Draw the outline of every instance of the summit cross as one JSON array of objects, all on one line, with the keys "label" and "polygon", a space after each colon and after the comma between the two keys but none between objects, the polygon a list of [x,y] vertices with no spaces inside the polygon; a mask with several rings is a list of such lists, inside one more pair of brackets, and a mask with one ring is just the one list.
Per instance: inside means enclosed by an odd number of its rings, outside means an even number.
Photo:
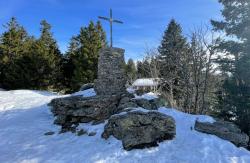
[{"label": "summit cross", "polygon": [[110,47],[114,46],[113,45],[113,37],[112,39],[113,35],[112,37],[113,28],[112,30],[113,26],[112,28],[113,24],[114,23],[118,23],[123,24],[123,22],[118,20],[113,19],[112,14],[112,9],[110,9],[110,17],[109,18],[100,16],[97,18],[102,19],[108,21],[109,21],[110,25]]}]

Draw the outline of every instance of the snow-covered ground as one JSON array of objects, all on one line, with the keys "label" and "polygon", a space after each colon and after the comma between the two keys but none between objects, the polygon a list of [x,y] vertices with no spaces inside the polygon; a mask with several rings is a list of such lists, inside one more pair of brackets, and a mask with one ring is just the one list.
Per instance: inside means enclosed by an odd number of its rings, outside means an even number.
[{"label": "snow-covered ground", "polygon": [[[224,163],[228,162],[233,163],[237,162],[250,163],[250,152],[243,148],[238,148],[231,143],[223,140],[215,136],[201,133],[191,130],[197,117],[201,121],[213,121],[212,117],[191,115],[180,112],[173,109],[159,108],[159,111],[165,114],[173,116],[176,121],[177,129],[177,133],[176,138],[170,141],[164,141],[157,147],[147,149],[127,151],[123,150],[121,142],[112,137],[106,141],[100,137],[103,130],[104,124],[93,126],[89,124],[82,124],[79,126],[91,132],[96,130],[96,135],[91,137],[86,135],[80,136],[70,133],[58,134],[59,127],[53,124],[54,119],[47,105],[53,98],[61,97],[60,95],[40,91],[19,90],[15,91],[0,91],[0,163],[50,162],[83,163],[95,162],[97,163],[130,162],[135,163],[139,162],[148,163],[173,162],[180,163],[199,163],[203,162],[212,163]],[[93,89],[74,94],[75,95],[83,94],[85,96],[90,96],[94,95]],[[55,135],[47,136],[43,135],[49,131],[54,131]]]}]

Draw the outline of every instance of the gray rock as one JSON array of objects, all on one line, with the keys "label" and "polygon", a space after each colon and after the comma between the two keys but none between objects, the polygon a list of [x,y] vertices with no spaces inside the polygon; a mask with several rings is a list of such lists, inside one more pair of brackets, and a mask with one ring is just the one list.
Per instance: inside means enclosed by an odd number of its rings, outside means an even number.
[{"label": "gray rock", "polygon": [[103,96],[96,96],[90,97],[74,96],[70,97],[53,99],[49,105],[52,106],[51,110],[54,115],[58,117],[57,118],[54,123],[60,125],[64,126],[69,127],[73,124],[92,122],[91,121],[97,122],[101,122],[107,119],[112,115],[117,113],[118,112],[118,108],[117,107],[120,100],[120,97],[115,95],[105,95]]},{"label": "gray rock", "polygon": [[96,134],[96,132],[91,132],[87,135],[90,136],[95,136]]},{"label": "gray rock", "polygon": [[48,131],[50,132],[47,132],[43,135],[50,136],[48,135],[53,135],[55,133],[52,131]]},{"label": "gray rock", "polygon": [[241,132],[241,130],[234,124],[230,122],[222,121],[218,121],[213,123],[205,122],[200,122],[196,121],[195,124],[195,130],[199,131],[204,133],[211,134],[215,135],[225,140],[227,140],[231,142],[237,146],[247,147],[249,140],[249,138],[247,134]]},{"label": "gray rock", "polygon": [[105,120],[94,120],[92,123],[92,125],[97,125],[105,122]]},{"label": "gray rock", "polygon": [[138,99],[132,99],[129,101],[136,103],[138,106],[148,110],[155,110],[158,108],[156,106],[151,104],[149,100],[141,98],[136,98]]},{"label": "gray rock", "polygon": [[106,125],[105,125],[103,134],[102,135],[103,138],[108,139],[112,135],[119,140],[121,140],[123,145],[124,149],[129,150],[136,148],[142,148],[154,146],[157,146],[160,141],[171,139],[175,136],[176,132],[175,122],[173,118],[158,112],[150,112],[146,113],[139,111],[129,112],[125,114],[117,115],[111,117]]},{"label": "gray rock", "polygon": [[127,92],[125,87],[126,83],[126,78],[124,66],[125,65],[124,54],[124,49],[116,48],[105,48],[100,51],[99,55],[98,64],[98,79],[95,80],[95,86],[94,88],[97,95],[108,95],[119,94],[123,94]]},{"label": "gray rock", "polygon": [[88,133],[87,132],[87,131],[83,129],[82,129],[78,131],[77,132],[77,136],[81,136]]},{"label": "gray rock", "polygon": [[138,106],[136,103],[132,102],[126,102],[128,103],[119,104],[118,109],[120,110],[118,111],[123,111],[124,109],[131,108],[137,108]]},{"label": "gray rock", "polygon": [[126,92],[121,95],[121,98],[128,97],[130,99],[135,98],[135,95],[126,91]]},{"label": "gray rock", "polygon": [[130,103],[130,99],[132,99],[126,96],[124,97],[122,97],[119,103],[119,105],[128,103],[129,101]]},{"label": "gray rock", "polygon": [[162,98],[158,97],[160,98],[156,98],[148,101],[151,103],[151,104],[153,108],[157,108],[157,109],[161,107],[167,106],[168,104],[166,100]]},{"label": "gray rock", "polygon": [[82,91],[92,88],[94,88],[94,83],[89,83],[82,85],[80,89],[80,91]]},{"label": "gray rock", "polygon": [[123,111],[124,109],[131,108],[135,108],[139,106],[134,102],[131,101],[131,98],[134,98],[134,95],[132,94],[126,93],[128,94],[123,94],[121,95],[121,99],[119,103],[118,108],[119,111]]},{"label": "gray rock", "polygon": [[65,115],[58,115],[57,113],[57,116],[55,120],[54,119],[54,124],[60,125],[65,124],[67,120],[67,116]]}]

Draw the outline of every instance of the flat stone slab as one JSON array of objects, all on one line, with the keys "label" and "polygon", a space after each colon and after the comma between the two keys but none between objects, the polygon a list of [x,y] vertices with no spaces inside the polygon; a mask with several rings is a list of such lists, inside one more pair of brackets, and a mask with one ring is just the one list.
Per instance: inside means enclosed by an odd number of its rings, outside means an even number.
[{"label": "flat stone slab", "polygon": [[247,147],[248,146],[249,138],[247,134],[241,132],[241,131],[238,126],[230,122],[224,121],[218,121],[213,123],[205,122],[200,122],[196,121],[195,124],[195,130],[205,133],[215,135],[221,138],[222,139],[227,140],[231,142],[237,146]]},{"label": "flat stone slab", "polygon": [[110,118],[108,122],[105,126],[104,131],[102,135],[103,138],[108,139],[111,135],[118,139],[122,141],[124,149],[129,150],[138,148],[142,148],[156,146],[159,144],[157,143],[166,140],[173,139],[176,133],[176,128],[174,119],[170,116],[157,112],[147,112],[147,113],[139,111],[135,111],[133,112],[129,112],[125,114],[115,115]]}]

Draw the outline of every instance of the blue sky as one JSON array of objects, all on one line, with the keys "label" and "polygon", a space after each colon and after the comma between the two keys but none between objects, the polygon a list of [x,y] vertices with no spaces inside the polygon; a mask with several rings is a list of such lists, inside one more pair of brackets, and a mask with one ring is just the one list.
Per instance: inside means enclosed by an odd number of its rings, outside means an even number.
[{"label": "blue sky", "polygon": [[[39,24],[42,19],[46,19],[52,26],[52,31],[62,52],[66,52],[70,38],[78,33],[81,26],[86,26],[90,20],[96,21],[98,16],[109,16],[109,8],[112,8],[114,17],[123,21],[124,25],[115,24],[113,33],[114,41],[114,46],[123,48],[126,50],[125,54],[126,58],[141,59],[143,58],[143,53],[147,47],[157,47],[159,44],[163,33],[169,23],[170,19],[174,18],[182,25],[184,35],[188,35],[193,28],[202,24],[209,24],[210,19],[221,19],[220,13],[221,5],[215,0],[122,0],[124,1],[118,0],[0,0],[0,24],[5,24],[13,16],[17,17],[19,23],[24,26],[31,35],[39,36]],[[107,39],[109,39],[109,26],[107,22],[101,22],[107,32]],[[4,30],[3,26],[0,26],[0,33]]]}]

